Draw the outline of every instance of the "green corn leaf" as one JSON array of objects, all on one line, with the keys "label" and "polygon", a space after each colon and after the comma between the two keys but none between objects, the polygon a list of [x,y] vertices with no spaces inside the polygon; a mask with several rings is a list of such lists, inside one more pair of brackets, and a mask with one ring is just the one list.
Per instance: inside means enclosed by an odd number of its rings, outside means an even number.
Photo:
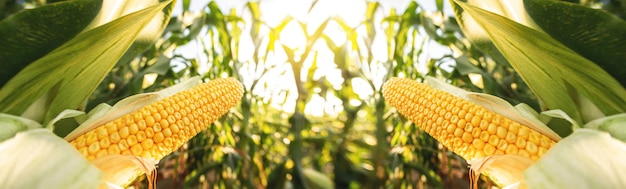
[{"label": "green corn leaf", "polygon": [[[66,110],[62,112],[56,117],[50,121],[46,127],[49,129],[52,129],[55,134],[61,137],[65,137],[74,130],[80,125],[90,119],[102,117],[106,115],[112,108],[111,106],[105,103],[103,103],[96,106],[87,113],[85,112],[74,110]],[[61,121],[64,119],[69,119],[72,121]]]},{"label": "green corn leaf", "polygon": [[551,0],[524,0],[524,4],[528,13],[541,28],[552,37],[586,58],[596,63],[620,82],[622,86],[626,86],[626,69],[622,69],[626,64],[626,21],[605,11],[594,9],[577,4]]},{"label": "green corn leaf", "polygon": [[571,96],[572,91],[567,87],[571,87],[586,97],[606,115],[610,115],[626,111],[626,91],[615,79],[595,64],[566,47],[546,34],[518,23],[499,15],[459,1],[455,1],[457,5],[474,18],[482,28],[488,28],[486,31],[492,41],[529,86],[529,87],[549,109],[560,109],[581,125],[582,121],[582,116]]},{"label": "green corn leaf", "polygon": [[370,46],[376,33],[376,31],[374,25],[374,17],[376,12],[379,8],[381,3],[372,1],[367,3],[367,8],[365,14],[365,25],[367,33],[367,37],[366,39],[368,46]]},{"label": "green corn leaf", "polygon": [[567,136],[572,133],[574,129],[580,128],[579,124],[568,115],[566,113],[559,109],[553,109],[555,110],[550,110],[544,111],[539,114],[539,119],[544,120],[545,120],[547,125],[555,132],[559,134],[559,135],[563,137]]},{"label": "green corn leaf", "polygon": [[280,39],[279,38],[282,31],[293,19],[291,16],[284,17],[280,24],[275,27],[270,29],[269,40],[267,48],[267,52],[273,52],[275,49],[275,42]]},{"label": "green corn leaf", "polygon": [[[144,52],[157,41],[167,26],[176,1],[174,0],[168,6],[162,9],[162,13],[160,13],[151,20],[146,27],[144,27],[138,35],[135,41],[118,62],[118,64],[125,64],[132,60],[139,54]],[[155,5],[166,0],[144,0],[140,1],[125,1],[123,4],[116,1],[105,1],[104,4],[103,10],[111,13],[108,15],[100,15],[96,18],[99,23],[91,23],[95,25],[106,23],[123,16],[150,6]],[[109,10],[104,8],[111,8]]]},{"label": "green corn leaf", "polygon": [[100,183],[103,176],[102,172],[85,158],[72,146],[64,140],[55,135],[49,129],[37,129],[19,133],[15,137],[0,143],[0,177],[0,188],[63,188],[70,189],[97,188]]},{"label": "green corn leaf", "polygon": [[14,136],[19,132],[25,131],[31,129],[41,128],[43,126],[42,125],[32,120],[21,117],[15,116],[13,115],[0,113],[0,142],[1,142],[8,139],[13,137]]},{"label": "green corn leaf", "polygon": [[621,113],[623,114],[618,114],[594,120],[588,123],[583,127],[587,128],[596,129],[607,132],[613,137],[620,140],[624,142],[626,142],[626,113]]},{"label": "green corn leaf", "polygon": [[261,17],[260,6],[259,2],[255,1],[256,2],[248,2],[246,5],[251,14],[252,18],[252,24],[250,34],[253,38],[254,37],[259,35],[261,23],[260,22]]},{"label": "green corn leaf", "polygon": [[[451,2],[454,8],[455,16],[459,24],[459,26],[464,32],[464,36],[468,39],[477,47],[487,54],[497,62],[506,65],[510,65],[506,59],[502,54],[495,46],[484,29],[477,23],[475,19],[466,12],[452,1]],[[518,10],[516,9],[524,6],[506,6],[512,3],[520,2],[523,0],[510,0],[506,1],[494,0],[463,0],[462,2],[482,8],[494,12],[501,14],[516,15],[516,13],[523,12],[523,10]]]},{"label": "green corn leaf", "polygon": [[21,11],[5,19],[0,22],[0,51],[0,86],[2,86],[20,71],[33,62],[64,43],[82,31],[90,23],[100,10],[102,4],[102,0],[74,0],[51,4],[28,10]]},{"label": "green corn leaf", "polygon": [[[398,30],[393,39],[396,43],[393,51],[395,53],[389,58],[394,57],[396,61],[400,64],[404,64],[406,56],[403,53],[408,41],[407,42],[409,30],[417,25],[421,22],[421,18],[417,12],[419,6],[417,2],[412,1],[401,16],[400,26]],[[388,23],[393,25],[393,22]]]},{"label": "green corn leaf", "polygon": [[340,17],[333,17],[333,20],[338,24],[339,24],[343,31],[346,35],[347,39],[351,42],[352,46],[352,50],[359,52],[360,50],[358,44],[358,35],[355,28],[354,28],[350,26]]},{"label": "green corn leaf", "polygon": [[0,112],[18,115],[24,112],[30,105],[53,87],[57,86],[56,94],[48,96],[49,109],[45,109],[43,120],[37,120],[45,124],[63,110],[68,109],[77,109],[95,89],[109,71],[130,46],[140,32],[170,1],[167,1],[127,15],[109,23],[80,34],[52,52],[28,66],[7,83],[0,91]]},{"label": "green corn leaf", "polygon": [[55,123],[61,122],[61,120],[70,118],[74,118],[79,116],[83,116],[87,114],[86,113],[82,111],[76,110],[67,109],[58,114],[58,115],[49,121],[47,126],[45,127],[54,131],[55,131]]},{"label": "green corn leaf", "polygon": [[[206,21],[209,26],[213,26],[218,31],[219,41],[221,48],[223,48],[224,56],[226,58],[230,58],[231,48],[229,39],[231,35],[228,31],[226,22],[224,18],[224,14],[223,14],[215,1],[211,1],[208,6],[210,11],[210,12]],[[227,62],[229,60],[227,60],[223,62]]]}]

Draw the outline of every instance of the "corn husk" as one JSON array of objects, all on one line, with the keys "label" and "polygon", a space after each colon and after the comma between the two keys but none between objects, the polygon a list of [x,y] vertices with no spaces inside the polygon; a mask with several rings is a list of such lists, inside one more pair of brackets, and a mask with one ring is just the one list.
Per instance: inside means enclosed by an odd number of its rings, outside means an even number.
[{"label": "corn husk", "polygon": [[590,129],[578,129],[571,135],[562,140],[554,146],[539,160],[525,171],[523,175],[525,184],[530,188],[626,188],[626,159],[626,143],[611,137],[608,133]]},{"label": "corn husk", "polygon": [[42,125],[35,121],[25,118],[8,114],[0,113],[0,142],[1,142],[8,139],[13,137],[14,136],[19,132],[25,131],[31,129],[41,128],[43,126]]},{"label": "corn husk", "polygon": [[101,181],[103,175],[101,171],[91,163],[69,144],[61,138],[55,135],[49,129],[33,129],[16,134],[15,137],[0,143],[0,178],[0,188],[27,188],[31,189],[44,188],[60,188],[73,189],[96,188]]},{"label": "corn husk", "polygon": [[585,128],[595,129],[607,132],[613,137],[620,140],[624,142],[626,142],[626,113],[621,113],[623,114],[618,114],[610,116],[597,119],[585,124]]}]

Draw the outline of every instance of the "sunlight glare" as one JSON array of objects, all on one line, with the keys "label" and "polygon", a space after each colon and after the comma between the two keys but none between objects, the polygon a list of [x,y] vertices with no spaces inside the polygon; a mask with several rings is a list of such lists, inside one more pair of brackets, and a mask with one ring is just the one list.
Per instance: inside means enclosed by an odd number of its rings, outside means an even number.
[{"label": "sunlight glare", "polygon": [[[287,55],[283,49],[283,45],[295,51],[293,61],[300,61],[300,57],[309,45],[312,47],[301,68],[301,78],[303,82],[308,82],[307,72],[313,63],[313,59],[317,58],[316,67],[311,78],[315,80],[326,79],[333,88],[324,95],[321,90],[307,91],[314,94],[312,98],[307,104],[305,111],[308,115],[319,116],[336,116],[343,110],[342,101],[334,95],[333,90],[340,90],[344,82],[350,82],[351,86],[360,99],[372,98],[375,90],[379,90],[387,71],[386,64],[388,60],[386,38],[382,28],[378,28],[371,45],[374,57],[353,51],[344,29],[335,19],[342,20],[348,27],[353,28],[359,33],[357,46],[362,49],[367,48],[362,38],[366,28],[361,25],[364,20],[367,3],[361,0],[317,0],[314,7],[310,7],[314,0],[293,1],[289,0],[261,0],[259,4],[261,19],[264,23],[259,32],[259,41],[253,43],[250,34],[250,23],[245,23],[246,27],[242,32],[240,38],[238,61],[245,63],[238,70],[246,87],[250,86],[254,80],[259,80],[257,87],[251,93],[259,96],[272,107],[280,109],[286,112],[293,112],[298,94],[291,67]],[[374,16],[376,27],[380,27],[382,16],[388,14],[391,9],[396,9],[398,15],[407,6],[411,0],[393,0],[391,1],[379,1],[381,7]],[[323,38],[319,38],[313,45],[307,43],[307,32],[310,37],[326,20],[330,20],[323,32],[335,45],[346,45],[341,53],[333,52]],[[335,55],[346,56],[349,62],[348,70],[362,70],[364,77],[345,81],[340,70],[335,63]],[[233,7],[245,17],[249,17],[250,13],[246,7],[246,1],[216,0],[224,13],[229,13]],[[294,18],[285,27],[279,35],[273,51],[268,52],[263,49],[268,46],[270,34],[270,28],[275,28],[287,17]],[[257,62],[253,61],[254,43],[260,43],[261,50],[258,57],[266,57],[266,63],[261,60]],[[198,62],[205,62],[204,57],[198,56],[199,51],[187,51],[190,57],[200,57]],[[361,63],[362,58],[372,58],[374,64]],[[369,84],[367,80],[371,81],[374,88]],[[305,24],[304,31],[300,23]],[[426,2],[427,7],[433,3]],[[356,101],[350,104],[357,105]]]},{"label": "sunlight glare", "polygon": [[[295,22],[292,21],[292,22],[285,26],[285,27],[281,33],[280,36],[279,40],[281,44],[286,46],[294,50],[295,50],[296,54],[301,54],[305,47],[306,43],[306,37],[299,25]],[[277,46],[276,48],[282,48],[278,46]],[[298,61],[297,57],[295,61]]]},{"label": "sunlight glare", "polygon": [[[319,0],[312,9],[308,13],[311,3],[299,2],[295,3],[287,0],[276,0],[272,1],[262,1],[261,8],[263,13],[262,17],[267,23],[273,27],[277,26],[286,16],[290,16],[295,19],[284,28],[280,35],[279,43],[276,44],[276,50],[272,53],[268,53],[268,62],[281,62],[273,58],[283,59],[287,58],[282,49],[281,44],[295,50],[295,55],[294,60],[299,61],[299,56],[306,49],[307,41],[307,37],[298,22],[306,23],[306,27],[308,35],[312,35],[315,31],[327,19],[331,19],[336,16],[341,18],[345,23],[351,27],[357,26],[362,20],[365,8],[365,4],[358,0],[333,1],[327,0]],[[316,80],[324,77],[332,84],[334,89],[339,90],[344,81],[341,76],[341,72],[334,63],[335,56],[323,39],[320,39],[314,44],[310,54],[305,61],[302,70],[302,80],[307,81],[306,72],[312,65],[313,56],[317,55],[316,69],[313,76]],[[316,93],[306,107],[305,112],[311,115],[318,116],[323,116],[324,114],[337,115],[342,109],[336,108],[341,105],[341,100],[337,98],[332,94],[326,96],[326,100]],[[330,20],[324,32],[336,45],[343,44],[346,40],[346,35],[340,25]],[[295,106],[294,102],[296,93],[295,83],[291,83],[288,90],[292,91],[292,97],[286,97],[289,99],[286,103],[282,105],[282,109],[288,111],[292,111],[291,107]],[[265,82],[274,83],[282,83],[277,81],[290,80],[287,78],[282,79],[280,76],[275,78],[267,78]],[[292,75],[291,70],[287,69],[285,75]]]}]

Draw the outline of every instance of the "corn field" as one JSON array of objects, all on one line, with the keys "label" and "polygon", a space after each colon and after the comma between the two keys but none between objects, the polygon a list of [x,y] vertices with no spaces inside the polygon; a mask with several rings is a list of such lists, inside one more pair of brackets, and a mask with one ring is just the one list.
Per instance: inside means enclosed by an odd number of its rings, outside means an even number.
[{"label": "corn field", "polygon": [[[24,187],[29,188],[258,188],[282,189],[299,188],[319,189],[334,188],[521,188],[624,188],[626,148],[626,70],[621,66],[626,59],[626,2],[617,0],[604,1],[498,0],[341,1],[319,0],[306,1],[270,0],[257,1],[195,0],[114,1],[110,0],[24,1],[0,0],[0,74],[0,163],[0,167],[10,167],[0,174],[0,188]],[[54,144],[54,151],[31,154],[16,146]],[[581,179],[580,183],[566,183],[572,179]],[[129,170],[117,168],[128,164]]]}]

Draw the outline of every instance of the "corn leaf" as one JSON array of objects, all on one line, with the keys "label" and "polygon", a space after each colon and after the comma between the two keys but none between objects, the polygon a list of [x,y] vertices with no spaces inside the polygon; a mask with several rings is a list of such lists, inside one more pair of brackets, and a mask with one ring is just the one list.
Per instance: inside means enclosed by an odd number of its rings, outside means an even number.
[{"label": "corn leaf", "polygon": [[[515,109],[524,117],[533,118],[542,122],[541,126],[547,126],[542,129],[552,130],[551,131],[561,137],[565,137],[572,133],[574,128],[579,128],[580,126],[570,117],[566,113],[559,109],[551,110],[544,111],[540,113],[536,112],[533,108],[526,104],[521,103],[517,105],[516,104]],[[551,121],[556,118],[563,120],[565,120],[562,122]]]},{"label": "corn leaf", "polygon": [[374,36],[376,35],[376,31],[374,25],[374,17],[376,12],[379,8],[380,7],[380,3],[378,2],[372,1],[367,3],[367,8],[365,14],[365,25],[367,34],[365,40],[367,45],[365,46],[370,46],[373,42]]},{"label": "corn leaf", "polygon": [[121,17],[154,5],[158,3],[158,0],[145,0],[141,1],[103,1],[101,10],[93,20],[86,28],[86,30],[92,29],[103,25],[113,21]]},{"label": "corn leaf", "polygon": [[53,124],[58,121],[67,118],[71,118],[83,115],[85,115],[85,112],[76,110],[72,110],[68,109],[69,110],[65,110],[60,113],[54,118],[49,122],[47,128],[53,129]]},{"label": "corn leaf", "polygon": [[621,113],[623,114],[619,114],[598,119],[595,120],[588,123],[583,126],[586,128],[595,129],[607,132],[613,137],[620,140],[624,142],[626,142],[626,113]]},{"label": "corn leaf", "polygon": [[525,184],[530,188],[626,188],[626,180],[622,178],[626,175],[626,143],[613,138],[607,133],[590,129],[578,129],[571,135],[565,138],[551,148],[545,155],[523,173]]},{"label": "corn leaf", "polygon": [[0,88],[21,70],[34,61],[60,46],[82,31],[92,20],[97,14],[101,8],[102,0],[74,0],[50,4],[35,8],[21,11],[5,19],[0,22],[0,51]]},{"label": "corn leaf", "polygon": [[622,69],[626,64],[626,21],[603,10],[599,10],[573,3],[550,0],[524,0],[524,5],[528,13],[541,28],[552,37],[570,48],[586,58],[594,62],[618,80],[624,86],[626,86],[626,69]]},{"label": "corn leaf", "polygon": [[[169,21],[169,19],[175,3],[173,3],[162,9],[162,13],[160,13],[151,20],[146,27],[143,28],[136,38],[136,39],[123,56],[120,58],[119,63],[127,63],[137,56],[138,54],[143,52],[159,38],[163,32]],[[94,28],[110,22],[121,17],[148,7],[155,5],[165,0],[135,0],[131,1],[104,1],[100,12],[93,21],[87,28],[88,29]]]},{"label": "corn leaf", "polygon": [[105,103],[101,103],[92,109],[86,114],[82,116],[79,116],[75,117],[76,122],[81,124],[87,121],[88,120],[103,116],[107,113],[112,109],[112,106]]},{"label": "corn leaf", "polygon": [[[485,30],[478,24],[476,20],[461,8],[454,4],[454,1],[451,1],[454,7],[455,15],[460,27],[464,32],[465,37],[471,41],[475,45],[486,53],[498,63],[508,65],[508,61],[496,47]],[[528,15],[525,14],[525,10],[523,4],[523,0],[463,0],[461,1],[507,17],[532,28],[539,28]]]},{"label": "corn leaf", "polygon": [[96,188],[101,181],[103,175],[98,168],[93,165],[76,150],[64,140],[53,134],[50,130],[44,129],[37,129],[19,133],[15,137],[0,143],[0,178],[0,188],[60,188],[73,189]]},{"label": "corn leaf", "polygon": [[[47,124],[46,128],[54,130],[52,131],[59,136],[64,137],[66,136],[87,120],[101,117],[105,115],[111,108],[109,104],[102,103],[95,107],[87,113],[82,111],[74,110],[65,110]],[[70,119],[74,121],[60,121],[66,119]]]},{"label": "corn leaf", "polygon": [[32,120],[21,117],[8,114],[6,114],[0,113],[0,142],[1,142],[14,136],[19,132],[31,129],[41,128],[43,126],[42,125]]},{"label": "corn leaf", "polygon": [[482,28],[488,28],[487,32],[493,42],[528,85],[529,87],[549,109],[561,109],[580,124],[582,123],[582,117],[575,102],[571,97],[572,91],[568,89],[569,85],[575,89],[574,93],[579,92],[593,102],[603,113],[610,115],[626,111],[626,90],[610,75],[595,64],[563,45],[546,34],[518,23],[499,15],[459,1],[455,1],[457,5],[474,18]]},{"label": "corn leaf", "polygon": [[259,35],[261,23],[260,22],[261,18],[261,14],[260,9],[259,2],[251,2],[253,1],[246,3],[246,6],[250,12],[250,13],[252,17],[252,24],[250,32],[250,34],[252,37],[257,36]]},{"label": "corn leaf", "polygon": [[109,71],[126,51],[139,33],[170,1],[168,1],[133,13],[120,18],[114,21],[80,34],[54,51],[31,64],[19,73],[4,86],[0,92],[0,112],[20,115],[30,105],[54,86],[59,85],[56,95],[50,95],[49,106],[42,121],[45,124],[63,110],[68,109],[76,109],[82,104],[102,80]]}]

